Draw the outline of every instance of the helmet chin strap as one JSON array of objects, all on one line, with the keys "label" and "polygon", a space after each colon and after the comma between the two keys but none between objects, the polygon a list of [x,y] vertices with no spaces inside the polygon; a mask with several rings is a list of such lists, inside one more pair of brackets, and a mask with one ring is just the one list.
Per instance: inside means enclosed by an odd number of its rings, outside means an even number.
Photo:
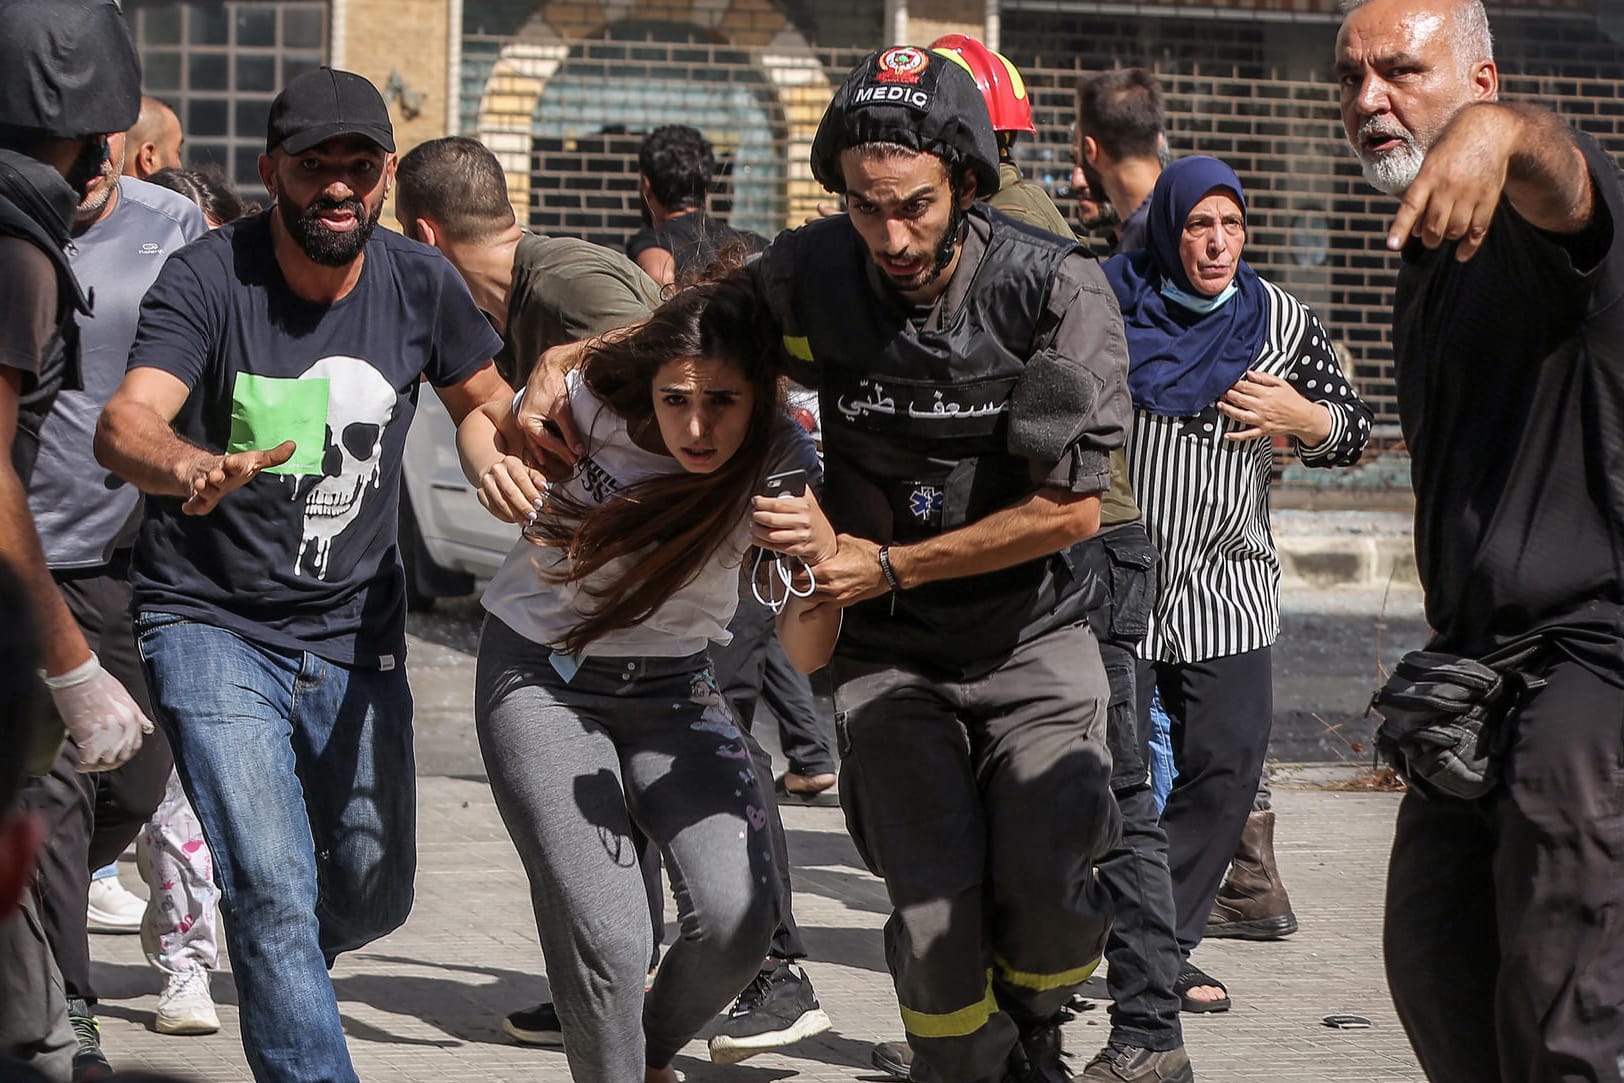
[{"label": "helmet chin strap", "polygon": [[968,216],[955,198],[951,214],[949,229],[946,231],[930,276],[931,281],[949,266],[954,257],[955,251],[966,228]]}]

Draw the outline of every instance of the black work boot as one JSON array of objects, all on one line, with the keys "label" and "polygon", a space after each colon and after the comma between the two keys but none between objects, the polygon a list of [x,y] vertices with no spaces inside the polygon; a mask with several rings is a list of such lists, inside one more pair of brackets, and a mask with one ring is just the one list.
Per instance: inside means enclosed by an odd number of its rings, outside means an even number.
[{"label": "black work boot", "polygon": [[1227,877],[1218,894],[1205,929],[1205,937],[1269,940],[1288,936],[1297,931],[1298,925],[1276,864],[1273,845],[1275,815],[1273,811],[1253,811],[1249,815]]}]

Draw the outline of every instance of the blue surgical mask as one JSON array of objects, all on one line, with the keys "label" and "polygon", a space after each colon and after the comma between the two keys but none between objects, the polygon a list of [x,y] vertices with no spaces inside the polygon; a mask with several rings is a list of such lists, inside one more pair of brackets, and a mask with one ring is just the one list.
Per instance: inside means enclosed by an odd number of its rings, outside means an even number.
[{"label": "blue surgical mask", "polygon": [[1233,279],[1220,294],[1212,297],[1198,296],[1184,291],[1165,278],[1159,290],[1162,296],[1199,315],[1206,315],[1220,308],[1231,300],[1238,291],[1238,286]]}]

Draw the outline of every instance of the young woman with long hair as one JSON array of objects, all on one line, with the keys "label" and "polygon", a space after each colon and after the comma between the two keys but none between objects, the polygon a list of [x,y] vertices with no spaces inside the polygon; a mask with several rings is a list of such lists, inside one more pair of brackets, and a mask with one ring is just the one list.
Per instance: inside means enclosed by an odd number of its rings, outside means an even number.
[{"label": "young woman with long hair", "polygon": [[[732,278],[687,288],[629,332],[591,342],[568,382],[572,414],[587,446],[572,474],[549,485],[502,451],[496,416],[474,415],[459,430],[459,446],[486,505],[503,518],[528,520],[524,536],[484,595],[487,616],[476,667],[476,726],[497,803],[526,869],[571,1073],[579,1080],[603,1083],[674,1080],[671,1059],[756,974],[778,918],[777,884],[762,793],[744,739],[713,675],[706,646],[725,639],[752,538],[812,562],[834,550],[834,535],[810,496],[758,497],[766,475],[795,467],[817,476],[816,451],[783,409],[775,367],[777,335],[741,279]],[[644,979],[651,946],[645,895],[629,830],[633,821],[660,847],[672,881],[681,931],[645,998]],[[838,613],[803,619],[798,609],[789,640]]]}]

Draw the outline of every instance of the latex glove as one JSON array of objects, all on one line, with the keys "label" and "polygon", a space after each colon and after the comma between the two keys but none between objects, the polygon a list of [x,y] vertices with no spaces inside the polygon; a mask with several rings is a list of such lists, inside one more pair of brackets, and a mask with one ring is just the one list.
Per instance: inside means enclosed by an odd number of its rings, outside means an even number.
[{"label": "latex glove", "polygon": [[129,760],[141,746],[143,735],[153,732],[153,726],[120,683],[102,667],[94,651],[87,661],[64,674],[43,678],[67,731],[77,747],[80,773],[113,770]]}]

